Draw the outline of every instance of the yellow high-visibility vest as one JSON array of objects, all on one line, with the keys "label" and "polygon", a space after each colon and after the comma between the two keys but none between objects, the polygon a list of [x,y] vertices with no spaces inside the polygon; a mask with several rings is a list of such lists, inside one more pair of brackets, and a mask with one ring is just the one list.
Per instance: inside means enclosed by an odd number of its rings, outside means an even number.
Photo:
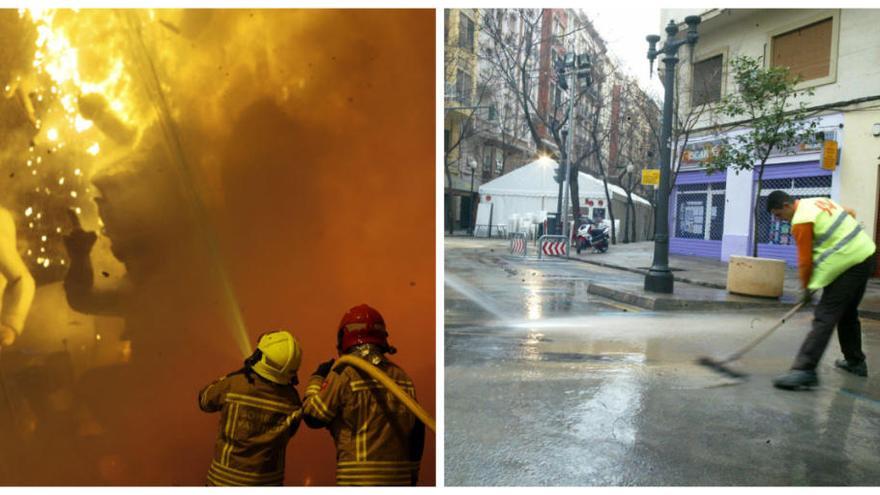
[{"label": "yellow high-visibility vest", "polygon": [[813,222],[813,269],[808,288],[814,290],[826,287],[845,271],[874,255],[876,247],[871,238],[864,232],[862,227],[842,206],[828,198],[805,198],[799,200],[797,208],[791,222],[794,225]]}]

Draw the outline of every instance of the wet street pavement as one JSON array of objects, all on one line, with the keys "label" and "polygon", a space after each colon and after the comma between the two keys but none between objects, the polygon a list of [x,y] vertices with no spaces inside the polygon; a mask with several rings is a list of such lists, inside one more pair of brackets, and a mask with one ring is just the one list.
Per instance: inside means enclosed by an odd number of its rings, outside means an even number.
[{"label": "wet street pavement", "polygon": [[880,322],[863,320],[863,343],[872,376],[865,380],[833,369],[833,360],[842,356],[834,338],[819,367],[820,387],[810,392],[789,392],[773,389],[771,379],[788,368],[810,324],[811,312],[801,312],[733,367],[750,375],[746,382],[731,380],[693,363],[698,356],[721,357],[734,351],[773,324],[779,310],[755,310],[732,312],[646,312],[586,293],[589,282],[629,281],[638,275],[576,262],[530,261],[511,257],[495,243],[469,239],[447,239],[445,253],[445,485],[878,485],[880,479]]}]

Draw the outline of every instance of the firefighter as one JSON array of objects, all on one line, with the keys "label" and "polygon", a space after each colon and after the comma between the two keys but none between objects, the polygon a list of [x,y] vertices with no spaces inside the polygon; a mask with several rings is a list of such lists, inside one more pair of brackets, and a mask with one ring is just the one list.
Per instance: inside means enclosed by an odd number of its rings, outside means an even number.
[{"label": "firefighter", "polygon": [[35,282],[18,252],[16,242],[16,230],[12,214],[0,206],[0,347],[10,346],[23,331],[25,321],[34,297],[35,289]]},{"label": "firefighter", "polygon": [[243,368],[219,379],[202,390],[199,395],[199,408],[206,412],[221,412],[219,432],[207,478],[208,486],[258,486],[283,484],[286,446],[299,427],[302,410],[301,400],[294,386],[297,382],[297,371],[301,361],[301,348],[296,338],[286,331],[274,331],[260,337],[256,351],[246,360]]},{"label": "firefighter", "polygon": [[855,218],[854,212],[827,198],[805,198],[796,200],[783,191],[774,191],[768,197],[767,209],[778,219],[791,222],[793,235],[797,245],[799,273],[804,291],[802,299],[809,301],[814,290],[823,289],[821,298],[815,309],[811,332],[807,335],[789,372],[775,379],[773,383],[778,388],[793,390],[807,389],[818,385],[817,367],[836,325],[840,345],[844,358],[836,361],[835,366],[854,375],[867,377],[867,368],[861,344],[861,330],[858,314],[858,307],[864,294],[868,279],[874,272],[876,246]]},{"label": "firefighter", "polygon": [[[364,372],[348,364],[336,364],[332,359],[320,365],[310,379],[304,395],[304,420],[309,427],[316,428],[327,427],[335,441],[337,465],[336,477],[338,485],[416,485],[424,445],[425,425],[384,387]],[[389,345],[384,320],[378,311],[367,305],[361,305],[350,309],[342,318],[337,333],[337,350],[340,356],[350,354],[361,358],[377,367],[415,399],[414,383],[401,368],[387,359],[386,355],[397,351]]]}]

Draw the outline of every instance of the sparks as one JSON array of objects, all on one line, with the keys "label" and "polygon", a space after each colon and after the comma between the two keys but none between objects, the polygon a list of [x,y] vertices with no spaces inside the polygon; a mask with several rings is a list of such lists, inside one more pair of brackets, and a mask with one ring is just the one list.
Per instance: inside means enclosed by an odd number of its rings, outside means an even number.
[{"label": "sparks", "polygon": [[81,133],[89,129],[93,126],[93,121],[83,118],[81,115],[77,114],[74,120],[74,127],[77,132]]}]

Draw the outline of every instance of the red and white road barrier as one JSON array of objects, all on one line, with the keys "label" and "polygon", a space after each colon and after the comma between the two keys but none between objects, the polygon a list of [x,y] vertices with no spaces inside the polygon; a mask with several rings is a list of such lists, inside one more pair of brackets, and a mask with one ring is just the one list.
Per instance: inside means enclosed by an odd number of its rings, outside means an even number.
[{"label": "red and white road barrier", "polygon": [[546,235],[538,239],[539,255],[539,259],[543,259],[546,257],[567,257],[567,243],[564,236],[554,235]]},{"label": "red and white road barrier", "polygon": [[527,241],[525,233],[512,233],[510,239],[510,253],[513,255],[525,257],[527,254]]}]

